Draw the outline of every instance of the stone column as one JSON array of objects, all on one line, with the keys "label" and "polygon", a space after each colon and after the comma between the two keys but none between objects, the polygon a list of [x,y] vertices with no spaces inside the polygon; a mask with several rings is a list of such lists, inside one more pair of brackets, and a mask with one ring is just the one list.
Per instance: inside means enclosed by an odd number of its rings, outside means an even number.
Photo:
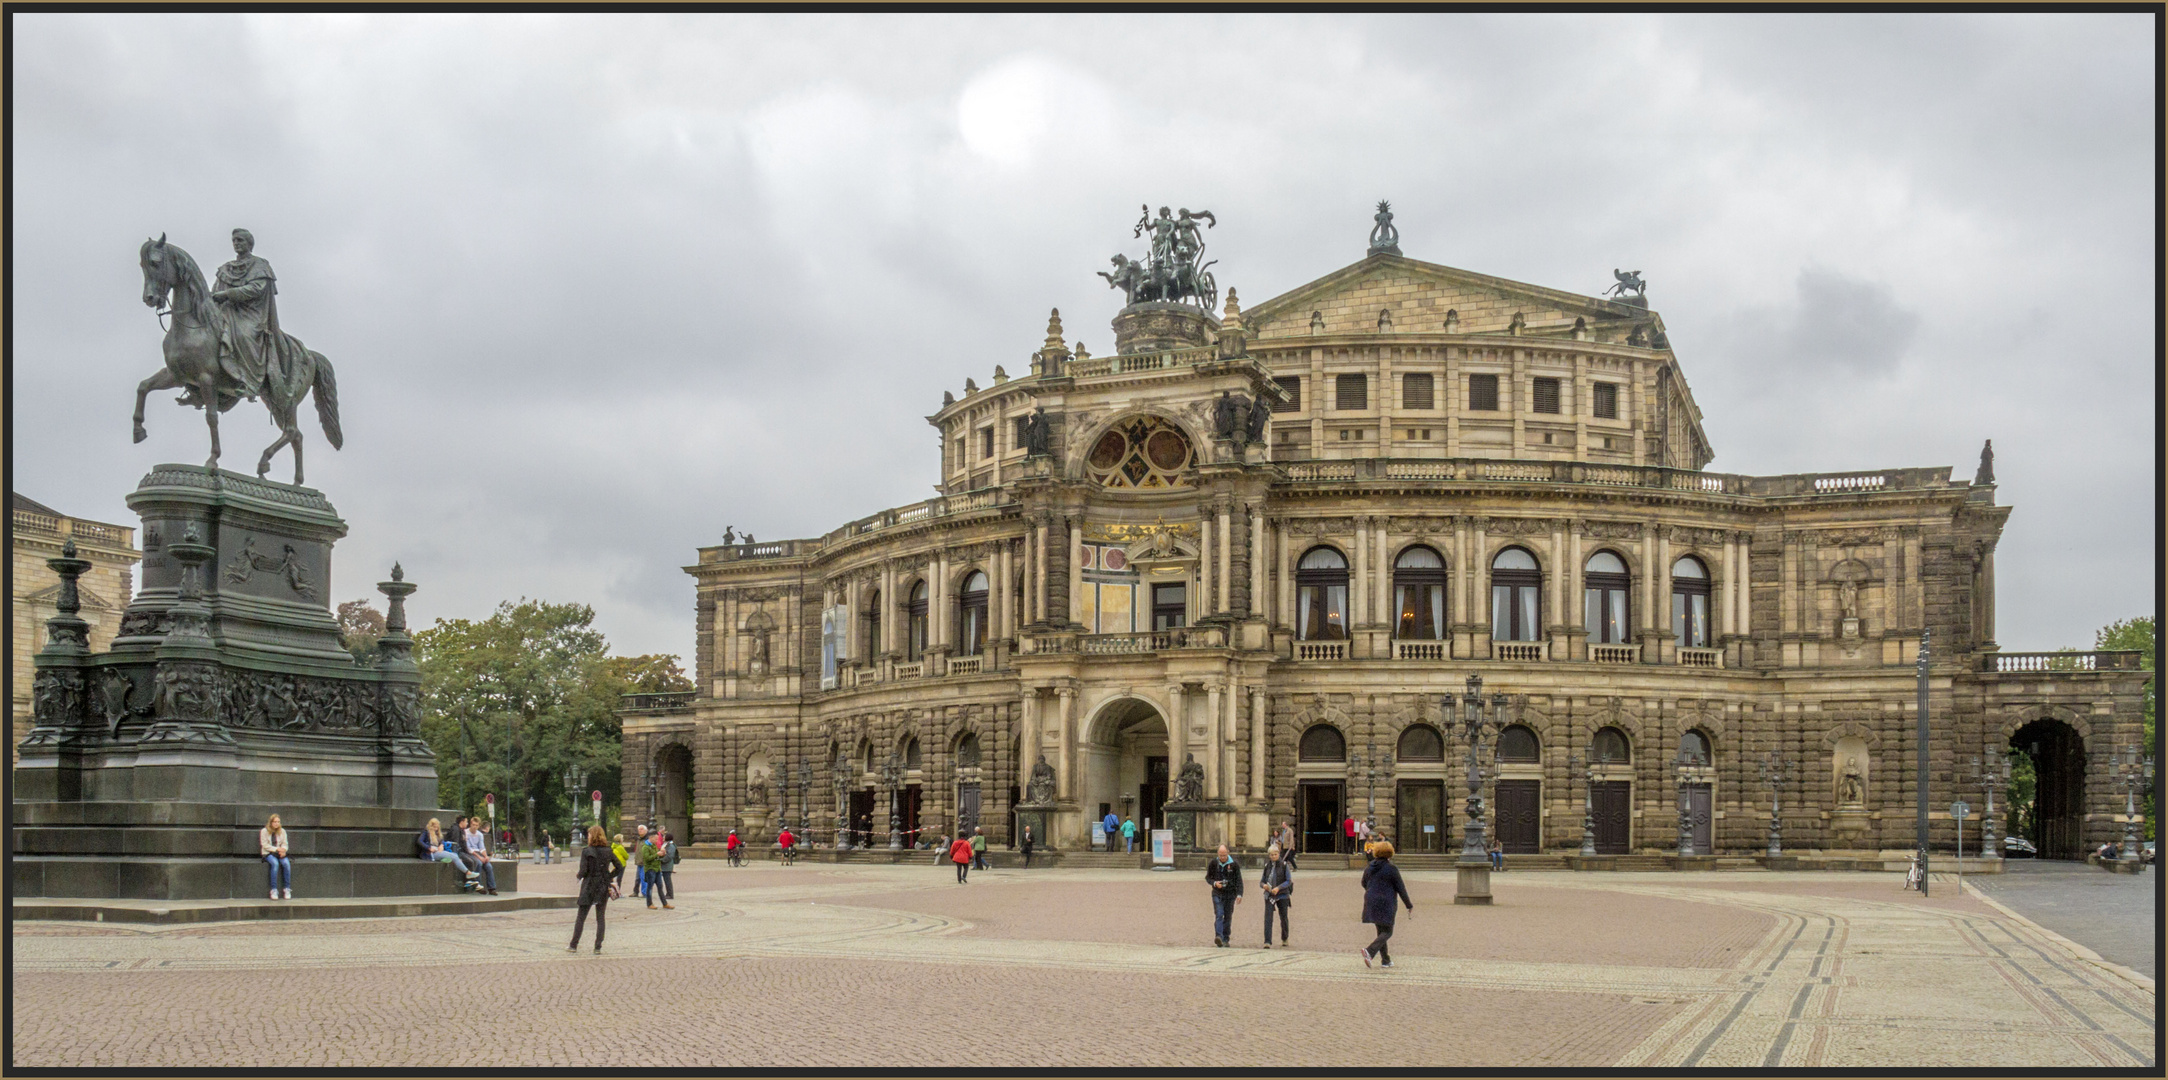
[{"label": "stone column", "polygon": [[1490,603],[1490,561],[1487,554],[1487,519],[1477,518],[1473,524],[1470,569],[1472,580],[1471,615],[1470,622],[1475,628],[1472,636],[1474,646],[1472,658],[1487,659],[1493,655]]},{"label": "stone column", "polygon": [[1241,796],[1241,778],[1236,767],[1238,743],[1239,706],[1242,690],[1238,678],[1230,678],[1223,701],[1224,715],[1214,719],[1220,728],[1219,753],[1222,764],[1220,773],[1223,799],[1234,801]]},{"label": "stone column", "polygon": [[1354,628],[1365,626],[1372,622],[1368,603],[1370,530],[1370,518],[1366,515],[1357,515],[1354,520],[1355,532],[1351,562],[1352,578],[1349,591],[1350,655],[1354,655],[1353,640],[1356,635],[1352,632]]},{"label": "stone column", "polygon": [[1059,699],[1059,732],[1057,744],[1058,764],[1057,768],[1058,796],[1064,800],[1077,798],[1077,785],[1075,775],[1075,754],[1072,749],[1074,735],[1075,689],[1067,684],[1056,688]]},{"label": "stone column", "polygon": [[1995,549],[1991,546],[1984,551],[1981,559],[1982,625],[1980,640],[1974,643],[1974,648],[1994,644],[1996,635],[1996,597],[1994,568],[1995,560]]},{"label": "stone column", "polygon": [[1375,550],[1371,587],[1373,591],[1379,621],[1389,627],[1395,624],[1398,611],[1393,607],[1391,586],[1392,566],[1390,528],[1390,517],[1380,516],[1374,519],[1373,539]]},{"label": "stone column", "polygon": [[994,561],[995,565],[994,581],[990,584],[993,591],[994,624],[992,636],[1003,640],[1012,639],[1015,633],[1014,595],[1012,589],[1012,545],[1009,540],[999,541]]},{"label": "stone column", "polygon": [[1063,591],[1063,607],[1061,618],[1064,623],[1072,622],[1081,605],[1081,576],[1075,569],[1081,565],[1082,553],[1081,519],[1073,517],[1066,518],[1068,535],[1067,555],[1063,562],[1060,585]]},{"label": "stone column", "polygon": [[859,580],[854,576],[846,582],[842,591],[842,603],[847,613],[846,618],[844,650],[845,657],[852,660],[862,660],[865,654],[863,648],[863,634],[859,616],[862,600]]},{"label": "stone column", "polygon": [[1232,549],[1231,508],[1224,499],[1217,506],[1215,537],[1217,542],[1216,601],[1216,611],[1222,613],[1230,612],[1233,603],[1232,574]]},{"label": "stone column", "polygon": [[1249,797],[1257,807],[1264,808],[1270,804],[1266,794],[1266,713],[1264,687],[1252,685],[1249,690],[1251,763]]},{"label": "stone column", "polygon": [[1550,655],[1553,660],[1569,660],[1566,638],[1562,631],[1567,624],[1566,603],[1575,572],[1568,561],[1563,520],[1554,520],[1549,540],[1548,556],[1552,566],[1550,597],[1550,626],[1561,629],[1560,633],[1545,633],[1550,640]]},{"label": "stone column", "polygon": [[1185,689],[1184,684],[1177,683],[1167,686],[1170,714],[1167,718],[1169,745],[1169,782],[1168,799],[1174,798],[1174,781],[1178,778],[1188,750],[1186,714]]},{"label": "stone column", "polygon": [[1643,663],[1655,663],[1657,650],[1654,643],[1658,624],[1654,611],[1657,574],[1656,566],[1658,525],[1651,523],[1643,526],[1640,547],[1642,568],[1640,593],[1641,607],[1638,630],[1641,646],[1641,659]]},{"label": "stone column", "polygon": [[1294,579],[1293,570],[1295,555],[1293,549],[1294,539],[1290,532],[1287,521],[1283,517],[1272,529],[1277,538],[1277,568],[1279,578],[1277,592],[1277,609],[1273,614],[1273,622],[1292,628],[1295,619],[1294,604]]},{"label": "stone column", "polygon": [[1658,631],[1657,658],[1659,663],[1673,657],[1675,648],[1673,636],[1676,632],[1671,619],[1672,563],[1671,526],[1665,525],[1658,528],[1655,586],[1657,592],[1655,618]]},{"label": "stone column", "polygon": [[1246,505],[1248,537],[1239,561],[1245,566],[1249,589],[1238,605],[1238,612],[1246,616],[1264,613],[1267,606],[1265,525],[1261,505],[1254,502]]},{"label": "stone column", "polygon": [[1043,750],[1040,723],[1040,687],[1025,687],[1020,701],[1022,737],[1022,778],[1017,782],[1023,787]]}]

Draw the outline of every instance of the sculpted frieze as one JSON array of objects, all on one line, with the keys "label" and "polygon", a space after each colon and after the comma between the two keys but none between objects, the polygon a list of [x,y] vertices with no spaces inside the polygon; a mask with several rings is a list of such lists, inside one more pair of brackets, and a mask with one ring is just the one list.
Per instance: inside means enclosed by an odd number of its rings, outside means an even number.
[{"label": "sculpted frieze", "polygon": [[1581,532],[1584,537],[1595,539],[1626,540],[1637,539],[1641,536],[1642,528],[1641,523],[1631,522],[1586,521],[1581,524]]}]

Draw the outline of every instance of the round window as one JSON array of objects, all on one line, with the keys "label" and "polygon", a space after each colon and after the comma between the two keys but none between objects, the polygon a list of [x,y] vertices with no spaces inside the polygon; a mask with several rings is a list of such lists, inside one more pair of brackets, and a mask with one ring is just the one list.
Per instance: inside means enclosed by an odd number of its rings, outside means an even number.
[{"label": "round window", "polygon": [[1092,466],[1098,469],[1111,469],[1122,460],[1128,450],[1128,442],[1119,430],[1110,430],[1104,434],[1094,447],[1089,459]]},{"label": "round window", "polygon": [[1108,548],[1105,552],[1105,559],[1106,569],[1113,571],[1120,571],[1126,568],[1126,557],[1120,549],[1114,548]]},{"label": "round window", "polygon": [[1176,432],[1163,429],[1153,433],[1146,442],[1147,455],[1155,468],[1169,472],[1179,469],[1186,463],[1188,452],[1186,441]]}]

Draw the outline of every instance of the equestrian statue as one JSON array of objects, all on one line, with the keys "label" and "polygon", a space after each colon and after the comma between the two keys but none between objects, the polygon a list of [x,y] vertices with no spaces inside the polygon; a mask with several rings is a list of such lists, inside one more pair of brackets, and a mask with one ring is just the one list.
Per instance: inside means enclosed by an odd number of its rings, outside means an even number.
[{"label": "equestrian statue", "polygon": [[134,442],[145,440],[144,401],[151,391],[182,388],[178,403],[205,410],[212,446],[206,467],[216,469],[220,455],[219,416],[243,399],[262,400],[282,435],[261,454],[255,473],[263,478],[277,450],[293,447],[295,485],[303,484],[303,438],[295,415],[302,399],[313,393],[320,426],[333,449],[342,446],[334,371],[327,359],[281,329],[275,304],[276,280],[269,262],[253,254],[253,235],[237,227],[231,235],[236,258],[217,269],[216,287],[211,287],[191,255],[164,237],[145,241],[140,250],[145,305],[173,317],[163,341],[164,367],[139,384],[134,413]]}]

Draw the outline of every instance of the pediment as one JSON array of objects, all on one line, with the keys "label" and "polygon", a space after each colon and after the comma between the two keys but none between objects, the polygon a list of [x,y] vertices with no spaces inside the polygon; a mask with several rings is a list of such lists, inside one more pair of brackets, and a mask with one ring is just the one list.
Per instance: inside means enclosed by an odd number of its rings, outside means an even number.
[{"label": "pediment", "polygon": [[[82,610],[93,612],[107,612],[115,610],[114,606],[87,587],[78,583],[78,595]],[[61,586],[56,583],[26,594],[22,597],[28,603],[50,607],[57,605]]]},{"label": "pediment", "polygon": [[[1661,318],[1641,306],[1538,286],[1393,255],[1375,255],[1246,309],[1243,320],[1254,339],[1314,336],[1313,321],[1321,321],[1323,335],[1411,332],[1508,335],[1518,314],[1521,334],[1534,337],[1571,337],[1578,319],[1593,340],[1623,340],[1637,323],[1661,328]],[[1389,313],[1389,326],[1380,327],[1380,311]]]}]

